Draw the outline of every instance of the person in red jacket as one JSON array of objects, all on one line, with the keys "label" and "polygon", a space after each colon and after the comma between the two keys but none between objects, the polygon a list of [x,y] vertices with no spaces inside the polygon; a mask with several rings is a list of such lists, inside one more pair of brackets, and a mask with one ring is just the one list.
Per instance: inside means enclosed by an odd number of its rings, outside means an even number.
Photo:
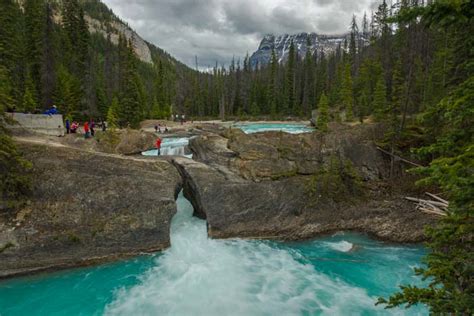
[{"label": "person in red jacket", "polygon": [[158,156],[161,155],[161,145],[162,141],[161,138],[157,138],[156,143],[156,145],[155,143],[158,152]]},{"label": "person in red jacket", "polygon": [[89,123],[86,121],[84,124],[84,134],[85,132],[84,136],[86,139],[89,138]]}]

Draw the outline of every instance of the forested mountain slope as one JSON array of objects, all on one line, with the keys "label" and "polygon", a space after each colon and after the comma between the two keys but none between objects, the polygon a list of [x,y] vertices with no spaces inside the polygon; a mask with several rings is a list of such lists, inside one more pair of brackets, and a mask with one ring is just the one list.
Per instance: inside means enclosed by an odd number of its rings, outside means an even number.
[{"label": "forested mountain slope", "polygon": [[56,103],[61,112],[78,119],[88,117],[105,118],[112,104],[117,105],[113,109],[121,125],[129,125],[136,126],[141,119],[164,117],[170,113],[171,107],[180,108],[183,98],[179,87],[186,86],[177,83],[194,71],[178,61],[161,49],[147,42],[122,21],[104,4],[98,0],[65,1],[51,0],[25,0],[19,1],[5,0],[1,2],[0,20],[2,27],[0,31],[0,76],[5,85],[4,90],[9,97],[4,107],[29,112],[40,111]]}]

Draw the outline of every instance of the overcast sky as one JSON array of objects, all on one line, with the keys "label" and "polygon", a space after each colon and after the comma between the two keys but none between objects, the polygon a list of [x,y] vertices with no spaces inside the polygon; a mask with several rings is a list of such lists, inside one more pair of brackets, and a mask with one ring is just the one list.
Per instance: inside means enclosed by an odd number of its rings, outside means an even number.
[{"label": "overcast sky", "polygon": [[302,32],[315,32],[323,34],[339,34],[347,32],[353,13],[361,18],[365,10],[370,17],[371,10],[377,6],[378,0],[103,0],[119,17],[130,25],[140,36],[168,52],[181,61],[193,67],[196,54],[200,67],[213,66],[217,60],[221,64],[228,64],[233,56],[242,57],[247,53],[252,54],[257,48],[262,37],[266,34],[294,34]]}]

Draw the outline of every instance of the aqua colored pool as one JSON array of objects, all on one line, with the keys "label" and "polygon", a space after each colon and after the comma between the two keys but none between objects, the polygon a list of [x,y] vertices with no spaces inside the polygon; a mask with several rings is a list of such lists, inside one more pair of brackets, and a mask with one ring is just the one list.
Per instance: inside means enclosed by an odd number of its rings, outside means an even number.
[{"label": "aqua colored pool", "polygon": [[377,297],[392,294],[400,284],[421,282],[413,273],[412,268],[419,265],[425,250],[418,246],[391,245],[375,241],[361,235],[342,233],[325,238],[301,243],[286,243],[266,241],[228,240],[215,240],[207,238],[205,221],[192,217],[192,206],[181,194],[178,200],[178,212],[173,219],[171,235],[172,247],[163,253],[110,264],[0,282],[0,315],[13,315],[229,315],[428,315],[427,310],[421,306],[406,310],[401,309],[387,311],[374,305]]},{"label": "aqua colored pool", "polygon": [[249,134],[254,133],[268,131],[280,131],[294,134],[314,132],[314,128],[312,128],[304,124],[290,123],[238,123],[233,125],[234,127],[242,129],[245,133]]}]

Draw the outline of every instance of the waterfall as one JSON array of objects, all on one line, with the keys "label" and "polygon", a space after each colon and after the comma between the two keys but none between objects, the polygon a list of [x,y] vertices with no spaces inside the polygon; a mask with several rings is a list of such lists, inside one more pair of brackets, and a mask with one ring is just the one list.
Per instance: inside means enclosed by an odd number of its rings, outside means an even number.
[{"label": "waterfall", "polygon": [[424,254],[423,248],[381,243],[360,235],[341,233],[312,241],[293,243],[237,239],[227,240],[215,240],[208,238],[205,221],[192,216],[194,207],[180,193],[177,202],[177,212],[171,223],[171,247],[164,252],[103,265],[4,281],[0,283],[0,314],[8,315],[220,315],[428,315],[428,310],[423,306],[386,311],[380,306],[374,306],[377,297],[390,295],[395,292],[400,284],[414,283],[419,285],[412,268],[420,265],[420,259]]},{"label": "waterfall", "polygon": [[[163,138],[161,149],[161,156],[182,156],[192,158],[192,154],[187,154],[186,151],[187,147],[189,144],[189,138],[185,137],[180,138]],[[158,156],[158,150],[150,150],[142,153],[142,155],[147,156]]]},{"label": "waterfall", "polygon": [[[193,207],[181,192],[177,201],[178,211],[171,223],[171,247],[155,260],[155,266],[142,276],[139,284],[118,291],[114,301],[105,308],[105,315],[275,315],[346,315],[353,314],[382,315],[389,314],[380,307],[373,306],[377,296],[369,294],[366,288],[343,280],[336,275],[327,274],[320,271],[302,255],[313,256],[354,256],[346,252],[350,243],[345,241],[329,244],[325,242],[318,243],[319,251],[315,253],[313,245],[310,252],[300,252],[291,247],[286,247],[281,243],[235,239],[231,240],[214,240],[207,237],[206,221],[193,217]],[[356,263],[342,263],[348,265],[343,271],[350,271],[350,267],[357,267]],[[364,264],[363,271],[368,268]],[[336,261],[335,265],[342,265]]]}]

